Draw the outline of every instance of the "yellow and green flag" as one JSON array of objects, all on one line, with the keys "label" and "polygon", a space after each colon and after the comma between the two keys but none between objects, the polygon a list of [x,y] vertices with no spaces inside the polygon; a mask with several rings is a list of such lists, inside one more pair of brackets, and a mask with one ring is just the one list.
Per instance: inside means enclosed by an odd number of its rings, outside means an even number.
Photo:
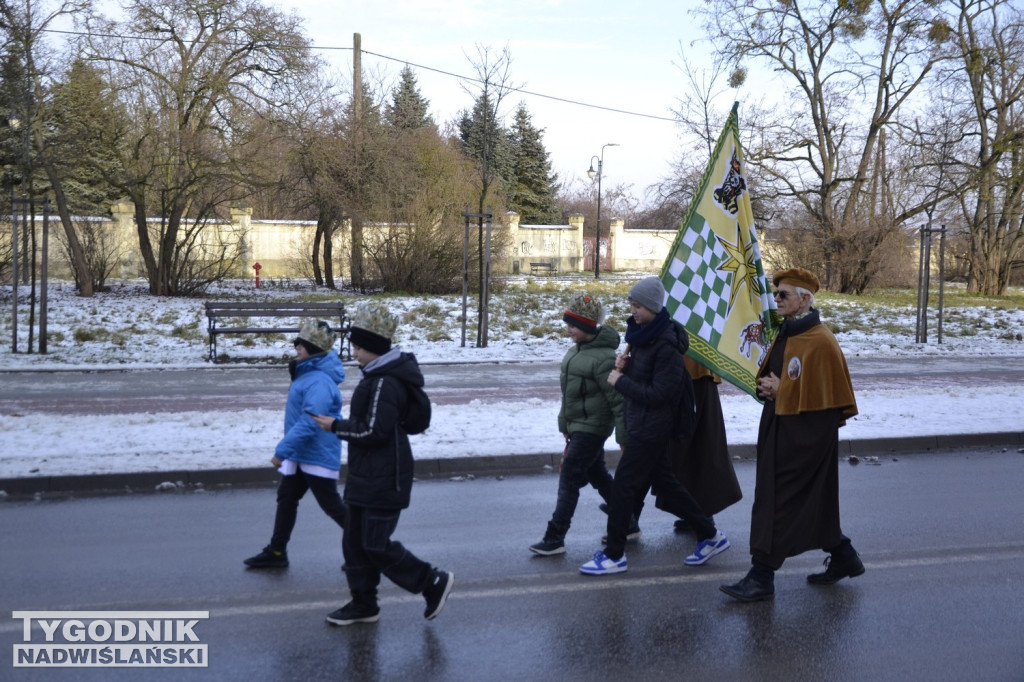
[{"label": "yellow and green flag", "polygon": [[685,326],[690,336],[690,356],[727,380],[756,398],[756,373],[771,340],[777,333],[779,318],[762,265],[759,244],[754,223],[743,152],[740,143],[736,102],[732,109],[661,273],[661,277],[668,294],[666,306],[671,316]]}]

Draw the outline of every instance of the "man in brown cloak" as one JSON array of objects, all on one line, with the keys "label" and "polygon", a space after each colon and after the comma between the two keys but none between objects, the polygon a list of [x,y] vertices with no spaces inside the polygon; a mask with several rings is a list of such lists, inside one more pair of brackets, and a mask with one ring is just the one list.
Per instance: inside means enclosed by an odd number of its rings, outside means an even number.
[{"label": "man in brown cloak", "polygon": [[750,542],[752,568],[740,582],[719,587],[723,592],[745,603],[774,597],[774,575],[786,558],[814,549],[829,551],[825,572],[809,575],[807,581],[816,585],[831,585],[843,578],[862,575],[865,568],[849,539],[841,531],[838,498],[838,428],[858,412],[845,359],[832,333],[822,324],[813,303],[819,282],[816,276],[801,267],[776,273],[773,280],[778,311],[785,320],[758,373],[758,395],[765,401],[758,433],[755,496],[752,511]]}]

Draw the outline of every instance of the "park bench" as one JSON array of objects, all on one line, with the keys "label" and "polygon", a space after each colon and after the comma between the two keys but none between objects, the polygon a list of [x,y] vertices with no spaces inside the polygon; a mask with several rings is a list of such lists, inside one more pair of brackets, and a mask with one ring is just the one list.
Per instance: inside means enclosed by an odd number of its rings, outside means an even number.
[{"label": "park bench", "polygon": [[530,275],[536,275],[540,273],[549,275],[555,273],[555,265],[550,262],[530,262]]},{"label": "park bench", "polygon": [[[320,318],[327,322],[339,337],[339,355],[344,361],[351,358],[350,344],[348,340],[348,333],[350,322],[343,302],[212,302],[205,303],[208,326],[209,360],[217,363],[217,336],[223,334],[260,334],[279,333],[284,334],[299,333],[300,324],[286,324],[284,318]],[[282,321],[275,326],[255,325],[241,326],[232,322],[236,318],[274,318]],[[218,322],[228,320],[228,326],[218,326]]]}]

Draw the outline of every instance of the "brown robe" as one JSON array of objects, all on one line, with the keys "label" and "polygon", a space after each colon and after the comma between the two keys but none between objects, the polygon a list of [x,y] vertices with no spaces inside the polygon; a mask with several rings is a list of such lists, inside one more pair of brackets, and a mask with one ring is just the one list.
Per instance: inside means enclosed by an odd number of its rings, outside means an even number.
[{"label": "brown robe", "polygon": [[845,360],[831,332],[820,323],[815,310],[812,317],[790,323],[773,345],[758,376],[775,373],[780,379],[777,401],[765,401],[758,432],[756,483],[751,523],[750,547],[754,560],[778,570],[786,558],[809,550],[836,547],[842,540],[838,496],[838,428],[857,411]]},{"label": "brown robe", "polygon": [[742,494],[728,450],[724,420],[717,384],[722,380],[688,356],[684,356],[687,369],[693,379],[697,416],[696,428],[689,440],[684,443],[673,440],[669,452],[670,460],[676,477],[695,499],[705,514],[710,516],[718,513],[741,499]]}]

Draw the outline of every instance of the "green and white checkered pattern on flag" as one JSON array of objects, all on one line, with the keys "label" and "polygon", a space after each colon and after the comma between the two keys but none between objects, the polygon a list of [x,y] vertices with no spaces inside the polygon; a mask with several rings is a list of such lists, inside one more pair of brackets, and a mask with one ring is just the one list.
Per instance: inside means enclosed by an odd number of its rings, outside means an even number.
[{"label": "green and white checkered pattern on flag", "polygon": [[724,250],[718,245],[713,233],[705,223],[703,231],[687,230],[674,256],[668,264],[667,274],[673,280],[670,284],[667,277],[663,278],[668,294],[667,308],[671,316],[715,347],[719,345],[728,313],[729,295],[729,282],[727,276],[717,268],[727,258]]},{"label": "green and white checkered pattern on flag", "polygon": [[756,398],[756,374],[779,324],[778,316],[762,266],[760,248],[754,223],[742,147],[739,139],[737,109],[734,105],[661,273],[661,278],[667,292],[666,306],[671,316],[686,328],[690,337],[688,355],[720,376]]}]

